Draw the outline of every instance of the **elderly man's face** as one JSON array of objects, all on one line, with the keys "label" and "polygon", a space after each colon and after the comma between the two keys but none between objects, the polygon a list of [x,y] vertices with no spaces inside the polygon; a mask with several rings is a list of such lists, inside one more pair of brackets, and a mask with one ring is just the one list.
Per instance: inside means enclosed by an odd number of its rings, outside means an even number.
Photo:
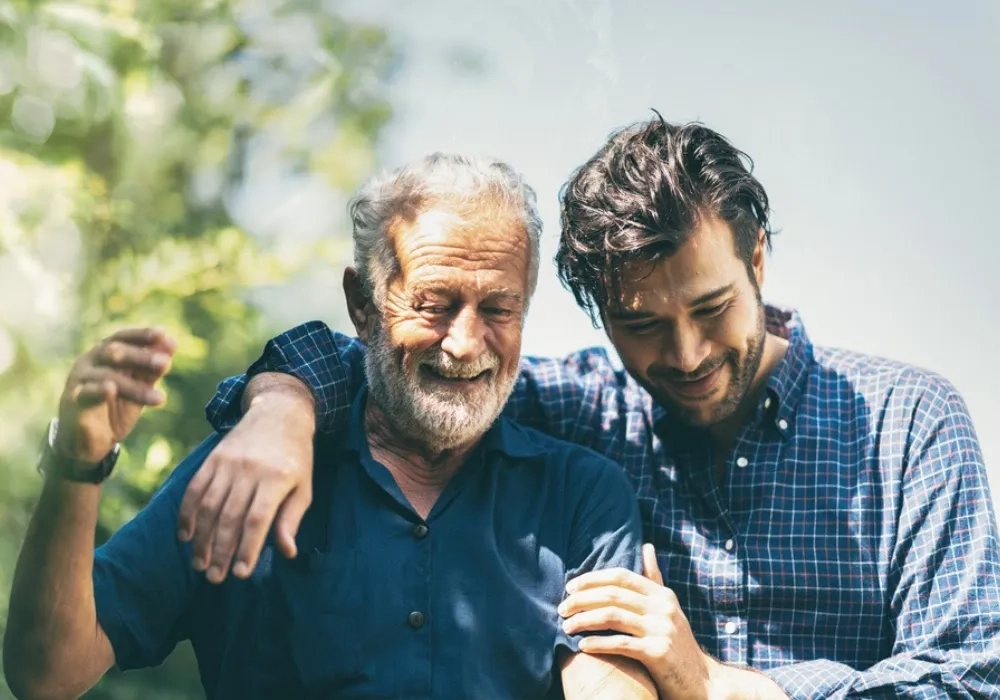
[{"label": "elderly man's face", "polygon": [[479,438],[500,415],[517,378],[530,255],[526,232],[516,216],[488,205],[460,214],[443,204],[419,214],[414,221],[396,221],[390,228],[400,270],[388,287],[384,307],[370,318],[366,368],[372,397],[394,423],[410,436],[438,449],[456,447]]}]

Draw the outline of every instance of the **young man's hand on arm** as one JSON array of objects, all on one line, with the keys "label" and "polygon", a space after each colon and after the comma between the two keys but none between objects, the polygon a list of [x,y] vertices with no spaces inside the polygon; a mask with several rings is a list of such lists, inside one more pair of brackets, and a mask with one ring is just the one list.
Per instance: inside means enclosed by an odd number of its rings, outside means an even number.
[{"label": "young man's hand on arm", "polygon": [[646,667],[662,698],[689,698],[696,700],[787,700],[788,696],[770,679],[751,670],[724,665],[703,652],[697,642],[673,592],[664,586],[653,546],[647,543],[643,548],[643,576],[623,568],[599,570],[583,574],[567,584],[568,596],[558,610],[565,619],[564,628],[569,634],[591,631],[608,631],[613,634],[586,637],[580,641],[580,650],[587,654],[633,659]]}]

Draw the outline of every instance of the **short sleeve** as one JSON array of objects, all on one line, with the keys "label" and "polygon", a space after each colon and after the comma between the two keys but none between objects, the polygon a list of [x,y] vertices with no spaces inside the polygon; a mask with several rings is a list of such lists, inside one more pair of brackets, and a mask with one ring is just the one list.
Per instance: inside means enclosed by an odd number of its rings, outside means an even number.
[{"label": "short sleeve", "polygon": [[[620,466],[584,448],[576,448],[569,471],[569,488],[579,488],[575,517],[572,523],[569,554],[566,560],[566,582],[590,571],[614,568],[624,568],[637,573],[642,573],[642,534],[641,521],[635,493]],[[567,635],[560,626],[555,644],[556,648],[563,647],[574,653],[579,652],[579,641],[589,633]]]},{"label": "short sleeve", "polygon": [[176,535],[178,510],[188,483],[221,438],[217,433],[202,442],[174,471],[139,514],[121,528],[95,552],[93,578],[97,617],[115,652],[116,664],[120,671],[155,666],[166,658],[178,642],[190,636],[192,623],[189,615],[199,587],[208,585],[203,576],[191,566],[190,544],[179,541]]}]

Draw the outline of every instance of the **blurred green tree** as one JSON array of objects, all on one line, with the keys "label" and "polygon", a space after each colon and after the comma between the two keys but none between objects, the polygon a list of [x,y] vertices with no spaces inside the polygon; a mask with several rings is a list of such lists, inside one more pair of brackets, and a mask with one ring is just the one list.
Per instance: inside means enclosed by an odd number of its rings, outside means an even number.
[{"label": "blurred green tree", "polygon": [[[161,324],[180,342],[173,370],[164,381],[168,406],[147,414],[127,442],[120,468],[104,490],[98,542],[140,510],[175,463],[207,434],[202,408],[221,378],[247,365],[271,331],[253,293],[263,287],[279,285],[311,264],[338,265],[348,245],[342,214],[345,197],[374,166],[377,140],[391,113],[384,91],[399,56],[381,28],[344,21],[323,0],[92,0],[88,2],[0,2],[0,611],[1,633],[16,557],[41,482],[33,469],[36,449],[73,359],[98,339],[123,326]],[[201,693],[192,653],[181,647],[160,670],[107,676],[87,698],[197,698]]]}]

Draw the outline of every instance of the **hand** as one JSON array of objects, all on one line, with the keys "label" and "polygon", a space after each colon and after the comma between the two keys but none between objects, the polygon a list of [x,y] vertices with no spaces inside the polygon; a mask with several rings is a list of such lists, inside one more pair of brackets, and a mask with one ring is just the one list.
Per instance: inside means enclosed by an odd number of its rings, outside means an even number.
[{"label": "hand", "polygon": [[192,541],[192,565],[198,571],[207,571],[206,578],[213,583],[224,582],[235,554],[234,576],[246,579],[254,569],[273,521],[279,551],[288,558],[296,557],[295,535],[312,498],[313,440],[315,429],[315,410],[313,404],[293,395],[275,393],[252,405],[240,421],[220,442],[190,482],[179,510],[178,537],[184,541]]},{"label": "hand", "polygon": [[588,636],[581,640],[580,651],[590,654],[615,654],[635,659],[644,665],[655,683],[661,697],[703,699],[716,697],[712,685],[722,665],[700,650],[674,592],[663,585],[653,546],[647,543],[643,548],[644,577],[626,569],[612,569],[589,572],[567,583],[568,596],[559,607],[559,614],[565,618],[564,629],[568,634],[607,630],[618,633],[606,636]]},{"label": "hand", "polygon": [[176,345],[162,330],[153,328],[123,330],[103,340],[79,358],[72,367],[60,400],[59,421],[55,448],[61,454],[82,461],[96,463],[108,455],[115,443],[123,440],[132,430],[144,407],[161,405],[165,399],[162,393],[154,388],[155,383],[168,371]]}]

